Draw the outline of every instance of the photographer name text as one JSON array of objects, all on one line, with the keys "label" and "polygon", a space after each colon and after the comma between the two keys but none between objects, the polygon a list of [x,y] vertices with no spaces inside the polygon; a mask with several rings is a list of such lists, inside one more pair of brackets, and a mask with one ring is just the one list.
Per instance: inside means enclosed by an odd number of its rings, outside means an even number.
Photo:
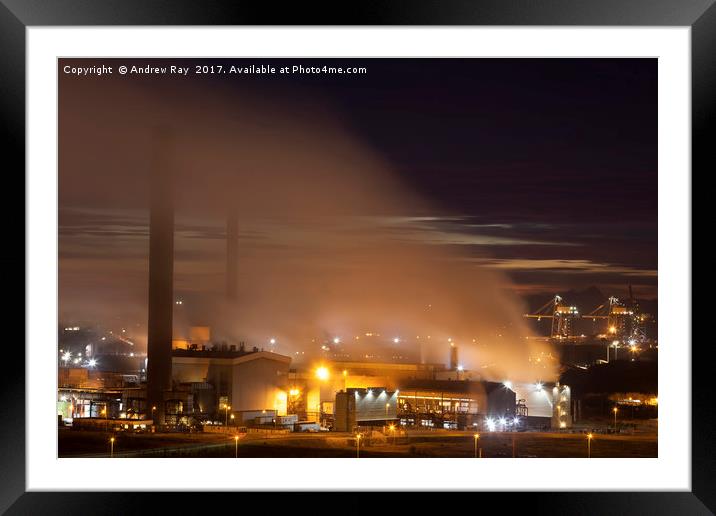
[{"label": "photographer name text", "polygon": [[297,74],[334,75],[348,74],[362,75],[367,73],[367,67],[347,66],[349,67],[324,65],[310,66],[295,64],[283,66],[265,65],[227,66],[218,64],[206,65],[179,66],[175,65],[163,66],[141,65],[123,65],[109,66],[105,65],[84,67],[67,65],[63,67],[63,73],[80,77],[112,75],[114,74],[135,76],[164,75],[186,76],[193,75],[221,75],[225,74],[242,75],[264,75]]}]

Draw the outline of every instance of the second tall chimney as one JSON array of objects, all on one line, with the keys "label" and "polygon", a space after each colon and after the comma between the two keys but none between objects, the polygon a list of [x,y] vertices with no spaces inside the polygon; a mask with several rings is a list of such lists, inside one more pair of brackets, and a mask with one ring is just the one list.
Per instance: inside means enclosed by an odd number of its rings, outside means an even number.
[{"label": "second tall chimney", "polygon": [[451,343],[450,346],[450,365],[449,363],[450,370],[454,371],[458,369],[459,362],[458,361],[458,350],[457,346],[453,343]]},{"label": "second tall chimney", "polygon": [[235,301],[238,296],[237,288],[238,280],[238,215],[237,211],[234,207],[230,207],[227,215],[226,228],[226,295],[229,300]]}]

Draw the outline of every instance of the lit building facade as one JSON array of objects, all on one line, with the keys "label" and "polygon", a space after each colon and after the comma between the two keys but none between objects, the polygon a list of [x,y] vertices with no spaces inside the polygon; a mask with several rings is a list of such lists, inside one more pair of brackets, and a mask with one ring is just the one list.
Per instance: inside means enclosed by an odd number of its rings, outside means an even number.
[{"label": "lit building facade", "polygon": [[569,386],[557,384],[553,387],[552,394],[553,401],[551,406],[553,407],[551,424],[552,428],[557,429],[572,428],[571,399],[571,392]]},{"label": "lit building facade", "polygon": [[398,414],[401,425],[449,428],[463,428],[481,423],[485,417],[495,418],[514,417],[516,406],[516,396],[514,391],[501,383],[481,381],[457,380],[413,380],[402,382],[398,399]]},{"label": "lit building facade", "polygon": [[[291,357],[270,352],[260,351],[253,352],[193,351],[175,350],[172,363],[173,379],[176,384],[192,386],[204,386],[202,390],[203,401],[200,411],[206,414],[216,413],[222,415],[254,411],[270,410],[279,415],[286,415],[288,408],[288,376]],[[213,395],[206,394],[213,389]]]},{"label": "lit building facade", "polygon": [[371,387],[373,388],[361,389],[351,388],[337,393],[335,399],[335,409],[334,430],[344,432],[352,432],[356,427],[365,426],[381,426],[397,419],[398,391],[389,391],[382,387]]}]

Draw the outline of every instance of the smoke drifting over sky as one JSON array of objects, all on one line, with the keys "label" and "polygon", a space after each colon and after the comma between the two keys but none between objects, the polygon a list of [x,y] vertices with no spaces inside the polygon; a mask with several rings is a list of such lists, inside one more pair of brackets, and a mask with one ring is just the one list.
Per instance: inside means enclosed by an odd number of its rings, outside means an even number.
[{"label": "smoke drifting over sky", "polygon": [[[321,345],[310,340],[337,337],[354,352],[376,353],[363,337],[367,331],[401,339],[401,345],[417,349],[422,341],[426,360],[446,362],[448,337],[459,344],[465,367],[476,368],[491,364],[490,376],[529,381],[553,371],[533,369],[528,359],[548,349],[525,337],[530,334],[521,317],[525,310],[510,289],[511,282],[499,269],[510,270],[509,263],[497,259],[492,251],[499,248],[569,246],[569,242],[534,239],[534,232],[500,233],[501,222],[477,221],[457,209],[453,212],[417,191],[409,175],[397,173],[393,162],[344,119],[346,111],[336,102],[316,96],[298,84],[291,90],[269,83],[257,88],[206,80],[184,82],[170,78],[60,77],[60,317],[129,327],[141,343],[146,326],[148,252],[148,190],[154,130],[168,128],[172,138],[171,167],[175,175],[176,228],[175,239],[175,297],[184,301],[175,310],[175,335],[186,336],[189,325],[211,325],[213,337],[265,347],[270,338],[278,339],[278,352],[311,354]],[[225,300],[225,216],[230,207],[237,210],[239,219],[239,284],[236,304]],[[471,194],[477,204],[482,200],[479,182]],[[386,112],[387,119],[401,116],[399,112]]]}]

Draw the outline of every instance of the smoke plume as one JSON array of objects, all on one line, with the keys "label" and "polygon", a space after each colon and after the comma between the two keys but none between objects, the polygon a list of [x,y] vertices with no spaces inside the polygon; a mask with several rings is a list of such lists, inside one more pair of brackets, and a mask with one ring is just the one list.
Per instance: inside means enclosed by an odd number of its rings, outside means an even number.
[{"label": "smoke plume", "polygon": [[[123,81],[117,76],[60,81],[60,317],[131,327],[139,343],[145,341],[148,256],[148,184],[154,130],[159,126],[170,131],[172,142],[171,162],[176,190],[175,297],[183,302],[175,307],[175,337],[187,336],[190,325],[211,325],[213,338],[267,348],[273,338],[275,350],[306,362],[324,355],[326,342],[334,352],[350,353],[352,357],[410,355],[429,361],[447,363],[450,341],[459,346],[463,368],[482,370],[487,378],[529,381],[554,376],[547,345],[531,338],[522,318],[525,309],[510,291],[507,277],[476,265],[447,232],[436,231],[434,222],[461,215],[437,208],[411,190],[411,184],[392,173],[390,165],[343,122],[339,108],[300,94],[287,99],[247,89],[159,83],[152,80]],[[239,219],[238,282],[235,302],[226,298],[225,223],[228,210],[236,210]]]}]

